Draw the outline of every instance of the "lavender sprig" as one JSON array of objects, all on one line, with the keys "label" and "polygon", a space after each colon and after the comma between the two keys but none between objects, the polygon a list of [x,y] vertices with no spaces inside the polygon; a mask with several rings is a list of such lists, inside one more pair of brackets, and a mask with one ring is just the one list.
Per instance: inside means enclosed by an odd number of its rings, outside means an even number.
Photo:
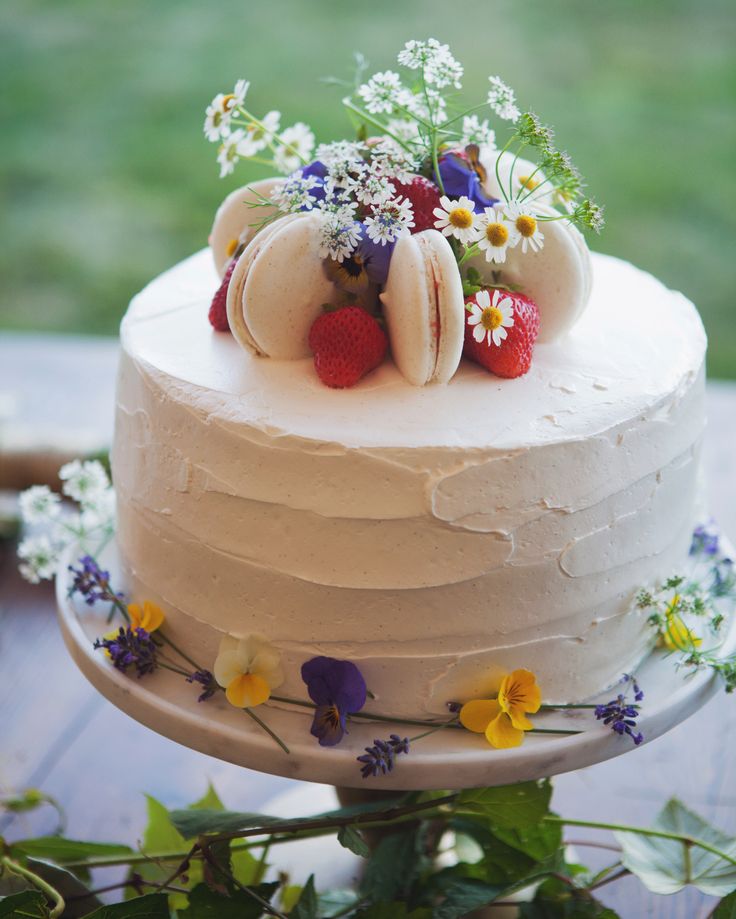
[{"label": "lavender sprig", "polygon": [[361,774],[363,778],[389,773],[393,770],[396,756],[409,753],[410,742],[408,738],[401,738],[395,734],[391,734],[388,740],[375,739],[373,746],[365,748],[366,753],[356,758],[361,765]]},{"label": "lavender sprig", "polygon": [[114,666],[123,672],[127,672],[131,668],[135,669],[139,678],[154,671],[158,665],[158,647],[149,632],[142,628],[134,628],[121,626],[117,634],[111,638],[97,639],[94,644],[95,649],[104,649],[108,654]]},{"label": "lavender sprig", "polygon": [[217,683],[213,675],[209,670],[201,669],[190,674],[185,680],[189,683],[198,683],[204,689],[198,697],[198,702],[203,702],[212,697],[221,688]]},{"label": "lavender sprig", "polygon": [[92,556],[86,555],[79,559],[80,568],[75,568],[71,565],[67,567],[74,575],[74,579],[69,591],[69,595],[78,594],[85,598],[85,603],[91,606],[98,602],[106,601],[118,605],[124,598],[124,594],[113,590],[110,584],[110,571],[103,570]]},{"label": "lavender sprig", "polygon": [[[643,742],[644,736],[640,731],[636,731],[637,721],[640,714],[640,707],[638,703],[643,700],[644,694],[634,676],[629,674],[624,674],[621,683],[625,685],[624,691],[608,702],[596,706],[594,712],[596,719],[601,720],[617,734],[630,736],[636,746]],[[627,698],[630,690],[634,692],[634,703],[630,703]]]}]

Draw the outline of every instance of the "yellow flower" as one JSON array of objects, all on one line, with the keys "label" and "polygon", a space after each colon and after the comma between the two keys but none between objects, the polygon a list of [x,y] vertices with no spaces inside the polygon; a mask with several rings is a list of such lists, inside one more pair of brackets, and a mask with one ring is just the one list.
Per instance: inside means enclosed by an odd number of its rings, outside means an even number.
[{"label": "yellow flower", "polygon": [[132,629],[141,628],[150,633],[156,630],[164,623],[165,619],[163,611],[155,603],[145,600],[142,607],[136,603],[129,604],[127,608],[130,619],[130,626]]},{"label": "yellow flower", "polygon": [[491,745],[497,748],[506,748],[519,746],[523,740],[524,732],[533,729],[533,724],[525,715],[539,711],[541,703],[541,693],[533,673],[527,670],[519,669],[506,676],[501,683],[497,699],[481,700],[474,700],[463,705],[459,715],[461,724],[470,731],[484,734]]},{"label": "yellow flower", "polygon": [[226,697],[231,704],[239,708],[251,708],[266,702],[274,689],[283,683],[284,677],[280,664],[281,654],[263,635],[252,634],[242,640],[228,634],[222,638],[213,671],[216,680],[226,691]]},{"label": "yellow flower", "polygon": [[662,634],[662,640],[665,647],[669,650],[689,650],[699,647],[702,643],[702,639],[696,635],[684,622],[678,611],[681,598],[679,594],[675,594],[669,604],[665,613],[666,628]]}]

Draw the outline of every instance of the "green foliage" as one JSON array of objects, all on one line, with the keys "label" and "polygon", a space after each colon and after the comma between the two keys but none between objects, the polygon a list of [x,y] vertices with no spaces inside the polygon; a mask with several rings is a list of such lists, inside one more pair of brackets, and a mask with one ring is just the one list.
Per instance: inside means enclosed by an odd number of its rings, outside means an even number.
[{"label": "green foliage", "polygon": [[410,911],[405,902],[396,901],[394,902],[380,902],[366,909],[360,910],[356,913],[354,919],[432,919],[432,911],[426,908],[419,908]]},{"label": "green foliage", "polygon": [[370,848],[361,834],[351,826],[342,826],[337,833],[337,839],[340,844],[362,858],[368,858],[370,855]]},{"label": "green foliage", "polygon": [[314,875],[310,875],[309,879],[303,888],[299,898],[294,908],[290,913],[291,919],[319,919],[318,904],[318,900],[315,889],[314,879]]},{"label": "green foliage", "polygon": [[465,915],[472,910],[477,909],[490,903],[497,899],[502,890],[499,886],[489,884],[477,879],[456,877],[450,879],[440,887],[443,898],[442,904],[433,911],[435,919],[456,919]]},{"label": "green foliage", "polygon": [[46,919],[49,915],[45,897],[39,891],[28,890],[0,898],[0,919]]},{"label": "green foliage", "polygon": [[279,885],[275,883],[268,883],[244,890],[232,888],[224,895],[217,893],[204,884],[199,884],[192,889],[189,895],[189,903],[186,908],[177,910],[178,919],[258,919],[264,912],[260,901],[268,903]]},{"label": "green foliage", "polygon": [[62,865],[70,862],[74,862],[89,858],[96,858],[102,856],[124,856],[134,852],[129,846],[107,843],[87,842],[69,839],[58,836],[48,836],[24,840],[12,844],[10,852],[14,855],[21,854],[28,857],[48,859]]},{"label": "green foliage", "polygon": [[552,788],[551,783],[546,779],[539,782],[531,782],[515,785],[466,790],[461,793],[458,802],[458,813],[476,814],[485,817],[495,826],[523,829],[535,826],[548,811]]},{"label": "green foliage", "polygon": [[88,915],[87,919],[169,919],[169,910],[166,894],[148,894],[132,900],[112,905],[106,905],[101,907]]},{"label": "green foliage", "polygon": [[194,810],[175,810],[170,812],[169,816],[171,825],[181,834],[187,838],[191,838],[210,833],[226,833],[258,826],[276,825],[281,822],[287,822],[262,814],[233,812],[205,807]]},{"label": "green foliage", "polygon": [[[706,894],[723,897],[736,889],[736,864],[729,861],[699,846],[672,839],[653,837],[630,832],[616,832],[616,837],[623,850],[622,863],[640,879],[649,890],[661,894],[675,893],[690,883]],[[712,826],[673,797],[666,805],[655,820],[653,828],[704,842],[736,860],[736,841]]]},{"label": "green foliage", "polygon": [[411,826],[407,829],[392,832],[381,840],[375,848],[366,868],[360,887],[362,895],[374,902],[385,900],[401,899],[404,894],[408,892],[419,871],[422,859],[421,847],[423,835],[417,826]]},{"label": "green foliage", "polygon": [[711,919],[736,919],[736,891],[722,900],[718,905],[712,915]]}]

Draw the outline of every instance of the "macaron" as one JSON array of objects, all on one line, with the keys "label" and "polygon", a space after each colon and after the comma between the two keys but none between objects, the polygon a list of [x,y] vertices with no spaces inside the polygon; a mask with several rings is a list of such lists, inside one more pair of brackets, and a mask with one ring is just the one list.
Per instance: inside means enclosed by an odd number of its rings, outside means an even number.
[{"label": "macaron", "polygon": [[553,202],[554,190],[549,183],[542,184],[545,178],[544,174],[535,163],[520,157],[509,151],[500,152],[486,147],[480,147],[478,159],[486,174],[481,186],[485,194],[498,199],[502,202],[510,195],[514,197],[524,188],[528,189],[523,195],[530,194],[524,201],[551,206]]},{"label": "macaron", "polygon": [[461,360],[464,336],[465,312],[461,278],[456,260],[448,241],[439,231],[429,229],[397,240],[392,257],[385,290],[381,295],[393,359],[403,376],[413,385],[420,386],[430,383],[447,383],[455,373]]},{"label": "macaron", "polygon": [[236,263],[228,290],[227,303],[228,320],[234,336],[243,347],[259,355],[288,361],[310,356],[308,338],[311,325],[322,312],[323,303],[338,303],[344,298],[325,272],[323,260],[319,253],[319,219],[317,215],[308,213],[283,216],[270,223],[250,241]]},{"label": "macaron", "polygon": [[[544,238],[542,248],[538,251],[527,250],[524,254],[520,245],[507,249],[505,262],[497,264],[487,262],[483,253],[470,258],[466,264],[478,270],[482,278],[490,283],[496,281],[518,287],[520,292],[530,297],[538,307],[540,318],[539,342],[550,342],[565,334],[581,316],[589,300],[592,281],[592,268],[589,250],[581,233],[571,222],[564,218],[551,221],[540,221],[540,228]],[[535,202],[534,208],[538,215],[560,217],[559,211]]]},{"label": "macaron", "polygon": [[230,193],[221,204],[216,212],[209,240],[216,269],[222,278],[237,248],[248,244],[258,231],[263,222],[278,212],[276,208],[263,202],[263,198],[269,198],[274,190],[284,182],[283,178],[269,178],[250,183]]}]

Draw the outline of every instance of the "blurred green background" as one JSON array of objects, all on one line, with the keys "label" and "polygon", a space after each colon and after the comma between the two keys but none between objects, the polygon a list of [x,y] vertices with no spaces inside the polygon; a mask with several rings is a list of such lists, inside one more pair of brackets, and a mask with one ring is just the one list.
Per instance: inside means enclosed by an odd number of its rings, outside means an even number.
[{"label": "blurred green background", "polygon": [[[344,135],[348,128],[336,88],[319,83],[323,75],[351,76],[353,51],[363,50],[375,70],[394,66],[396,53],[407,38],[434,36],[448,43],[466,67],[465,92],[480,101],[487,91],[486,75],[498,72],[516,88],[522,107],[531,107],[556,128],[559,145],[570,150],[596,198],[606,205],[607,228],[593,246],[634,261],[697,302],[710,335],[710,375],[736,378],[734,211],[736,200],[736,18],[733,0],[566,0],[523,2],[507,0],[373,0],[363,3],[328,0],[222,0],[218,2],[129,0],[115,4],[89,0],[4,0],[0,7],[0,177],[2,246],[0,250],[0,327],[114,334],[129,298],[150,278],[205,243],[212,215],[223,194],[256,174],[246,166],[221,183],[211,147],[200,133],[204,107],[217,90],[227,91],[239,75],[252,80],[250,100],[255,110],[281,109],[286,123],[304,119],[323,141]],[[626,290],[620,291],[622,321],[626,321]]]}]

